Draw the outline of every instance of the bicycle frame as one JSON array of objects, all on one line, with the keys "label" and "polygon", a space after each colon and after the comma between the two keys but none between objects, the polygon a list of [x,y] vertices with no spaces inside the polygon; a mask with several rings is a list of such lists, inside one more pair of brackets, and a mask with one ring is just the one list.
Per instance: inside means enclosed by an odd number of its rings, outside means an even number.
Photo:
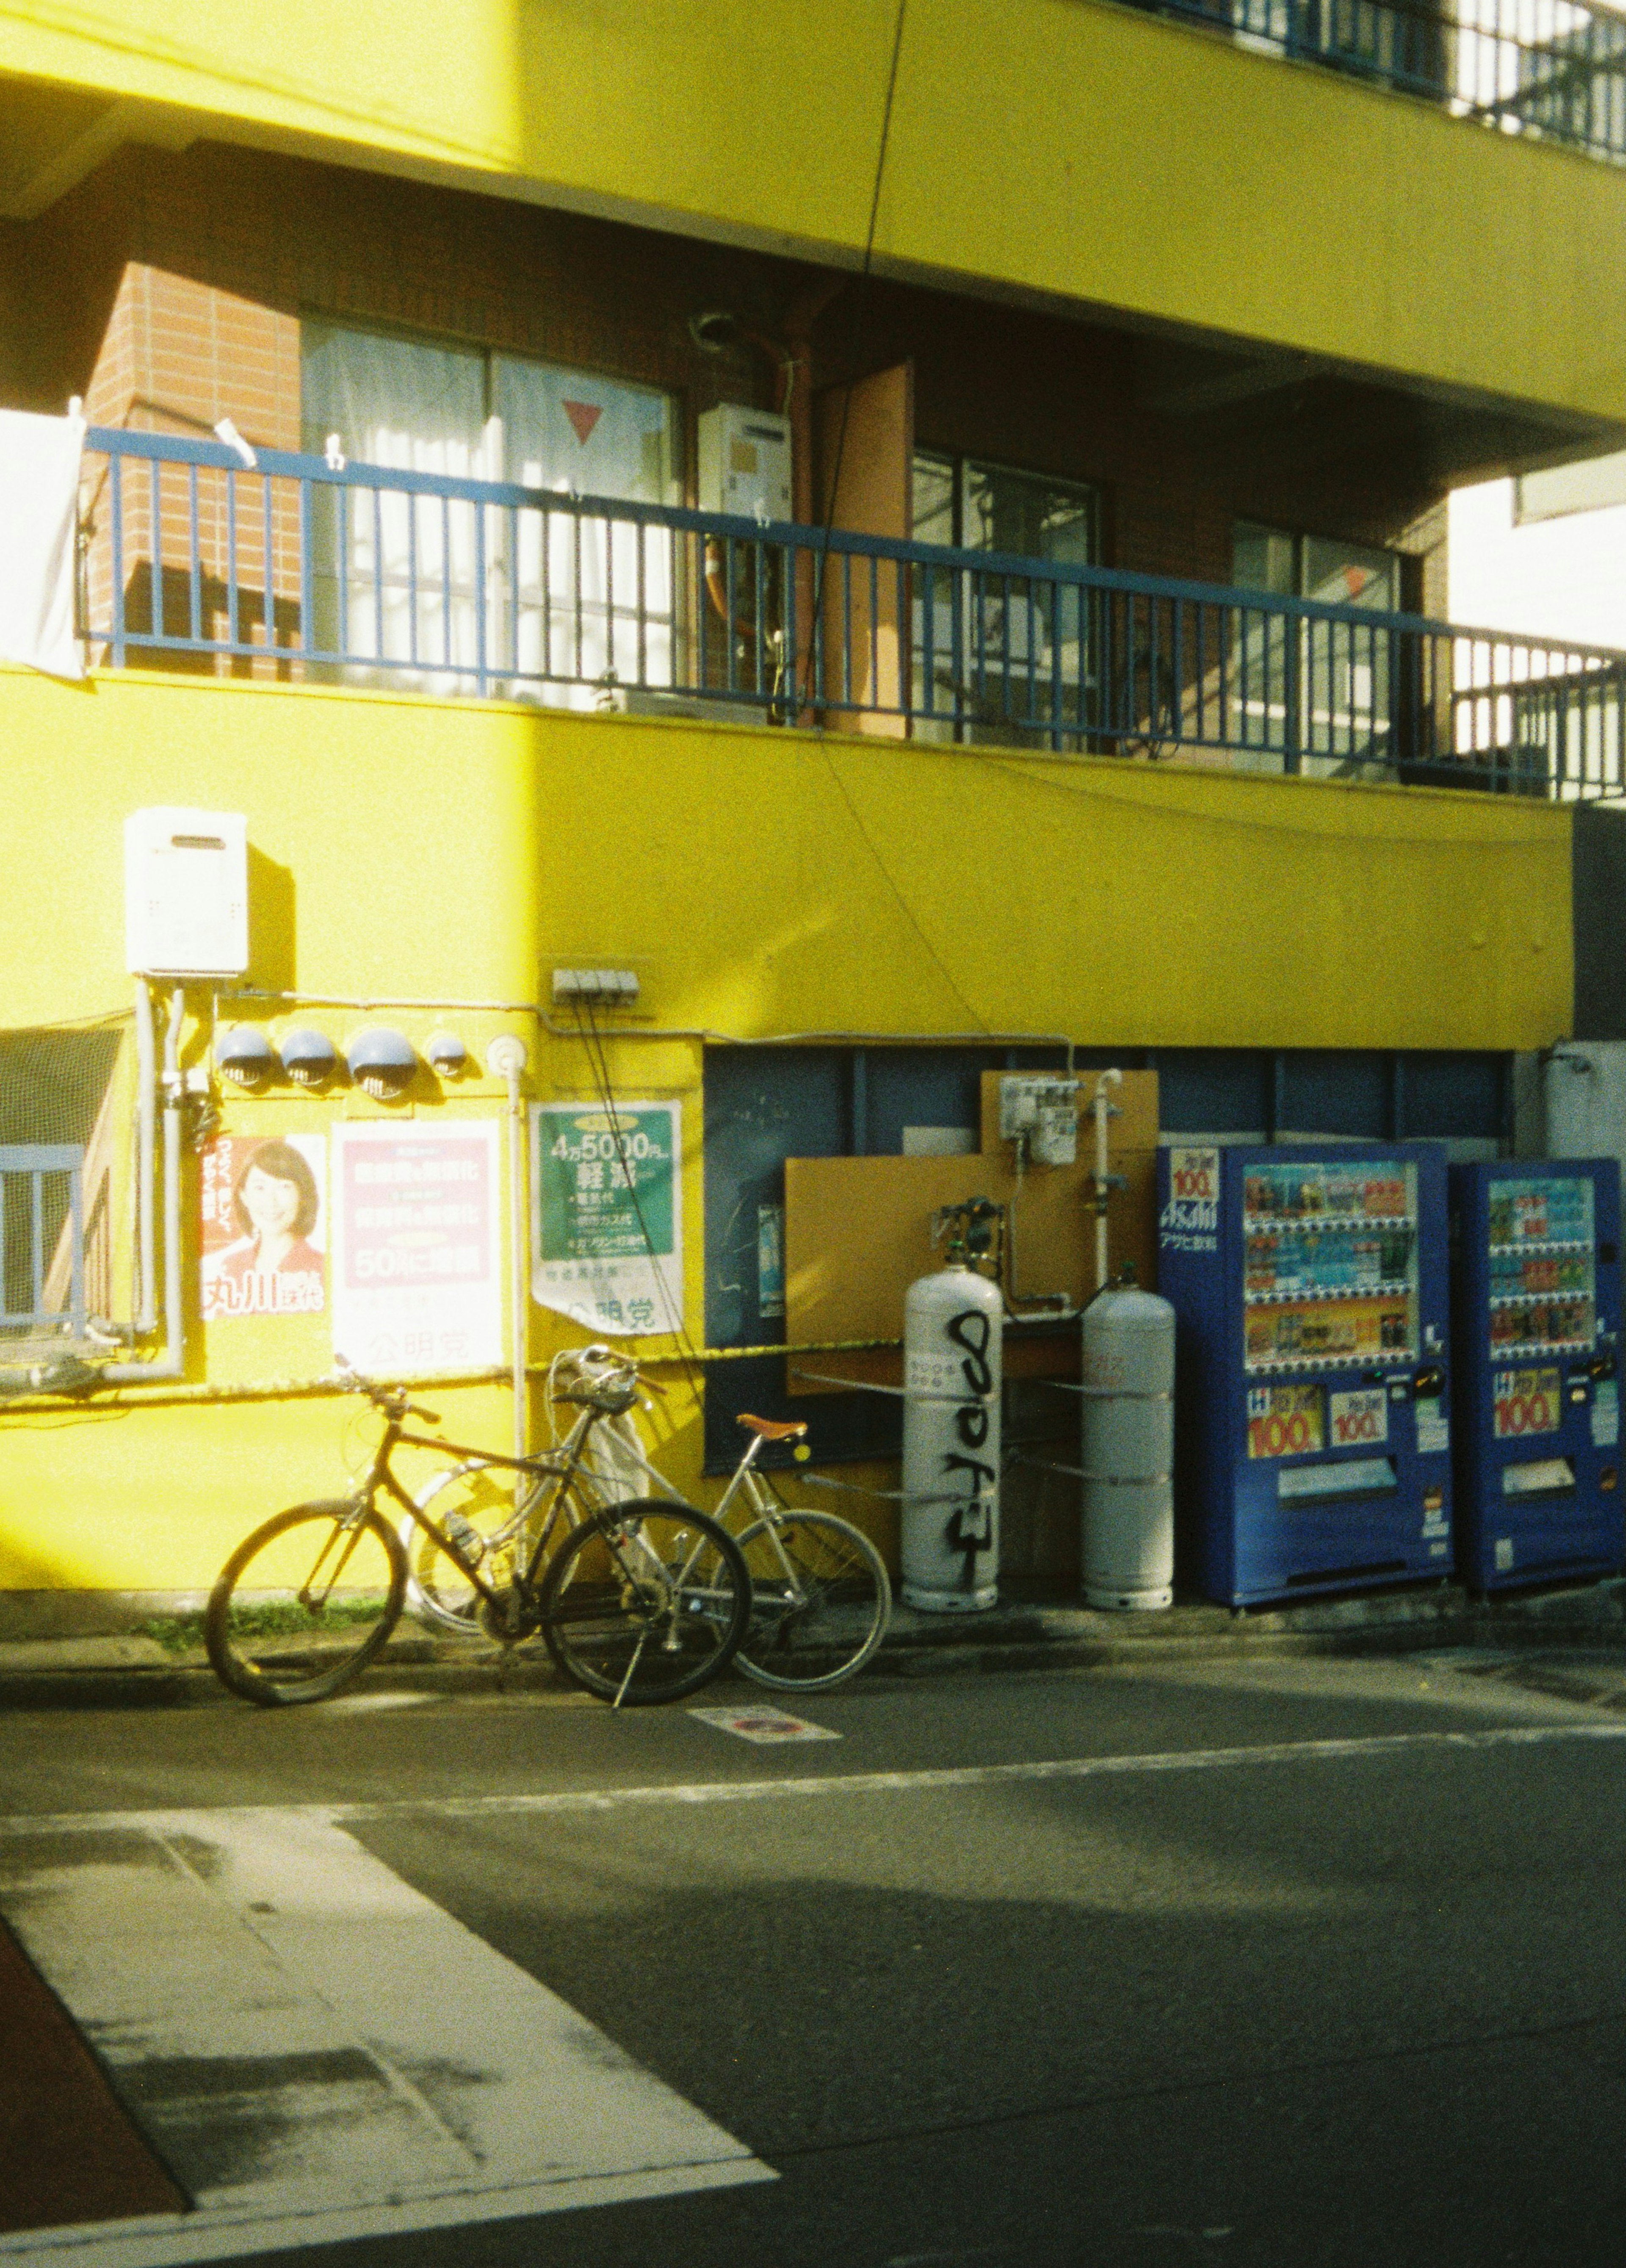
[{"label": "bicycle frame", "polygon": [[386,1418],[386,1429],[357,1500],[358,1510],[373,1507],[381,1491],[395,1500],[416,1527],[427,1534],[460,1571],[488,1606],[497,1605],[498,1594],[461,1552],[454,1539],[411,1498],[394,1475],[390,1461],[397,1447],[419,1447],[484,1468],[498,1468],[556,1482],[539,1535],[519,1580],[524,1590],[532,1589],[567,1491],[581,1469],[583,1450],[600,1412],[585,1409],[562,1448],[521,1459],[440,1437],[413,1433],[397,1418]]}]

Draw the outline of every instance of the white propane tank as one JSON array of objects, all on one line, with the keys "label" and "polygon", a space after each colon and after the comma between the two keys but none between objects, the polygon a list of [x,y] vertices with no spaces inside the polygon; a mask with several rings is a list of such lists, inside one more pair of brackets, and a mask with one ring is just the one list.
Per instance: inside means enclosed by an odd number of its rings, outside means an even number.
[{"label": "white propane tank", "polygon": [[998,1495],[1003,1299],[998,1285],[966,1264],[952,1261],[944,1270],[911,1284],[905,1299],[901,1535],[902,1600],[909,1606],[931,1612],[968,1612],[997,1605],[999,1536]]},{"label": "white propane tank", "polygon": [[1160,1609],[1172,1605],[1174,1562],[1173,1458],[1175,1316],[1170,1302],[1128,1284],[1104,1291],[1085,1307],[1083,1319],[1083,1553],[1085,1596],[1090,1607],[1110,1609]]}]

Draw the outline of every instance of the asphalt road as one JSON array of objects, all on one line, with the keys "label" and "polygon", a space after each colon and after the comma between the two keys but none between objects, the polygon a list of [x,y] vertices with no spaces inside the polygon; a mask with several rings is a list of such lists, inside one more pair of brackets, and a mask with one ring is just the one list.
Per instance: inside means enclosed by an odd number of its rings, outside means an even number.
[{"label": "asphalt road", "polygon": [[1385,1662],[1237,1662],[871,1686],[808,1702],[805,1712],[839,1740],[755,1748],[676,1710],[614,1716],[598,1705],[361,1693],[325,1708],[266,1716],[240,1706],[11,1717],[0,1746],[0,1812],[27,1815],[334,1804],[367,1852],[555,1993],[777,2173],[771,2183],[329,2247],[334,2266],[661,2268],[1159,2268],[1197,2261],[1236,2268],[1466,2268],[1497,2262],[1615,2265],[1626,2255],[1626,1741],[1621,1716],[1486,1675],[1484,1659],[1415,1656]]}]

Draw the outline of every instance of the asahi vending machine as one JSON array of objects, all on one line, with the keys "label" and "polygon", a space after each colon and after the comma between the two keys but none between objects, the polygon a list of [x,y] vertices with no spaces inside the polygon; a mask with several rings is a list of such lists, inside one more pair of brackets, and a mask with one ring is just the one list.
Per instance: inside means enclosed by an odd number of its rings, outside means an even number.
[{"label": "asahi vending machine", "polygon": [[1465,1583],[1480,1592],[1559,1577],[1620,1572],[1626,1543],[1620,1481],[1619,1370],[1621,1307],[1619,1167],[1613,1158],[1465,1164],[1450,1169],[1453,1280],[1453,1363],[1460,1419],[1457,1462],[1458,1568]]},{"label": "asahi vending machine", "polygon": [[1452,1559],[1446,1165],[1443,1150],[1428,1144],[1171,1147],[1159,1152],[1159,1287],[1177,1314],[1177,1491],[1188,1568],[1210,1599],[1239,1606],[1450,1574]]}]

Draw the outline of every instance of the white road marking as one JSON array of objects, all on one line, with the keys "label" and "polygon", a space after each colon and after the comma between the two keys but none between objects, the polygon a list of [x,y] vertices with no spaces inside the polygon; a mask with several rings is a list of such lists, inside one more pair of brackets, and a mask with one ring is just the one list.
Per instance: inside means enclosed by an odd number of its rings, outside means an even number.
[{"label": "white road marking", "polygon": [[713,1708],[691,1708],[685,1713],[707,1725],[756,1744],[835,1740],[842,1738],[842,1734],[771,1708],[748,1706],[743,1709]]},{"label": "white road marking", "polygon": [[310,1808],[80,1819],[70,1834],[11,1821],[0,1835],[0,1911],[99,2055],[124,2102],[196,2209],[191,2213],[0,2236],[5,2268],[150,2268],[773,2178],[770,2169],[533,1978],[419,1894],[338,1826]]},{"label": "white road marking", "polygon": [[1234,1747],[853,1774],[807,1774],[795,1778],[652,1785],[620,1788],[438,1797],[290,1807],[239,1807],[196,1811],[99,1811],[0,1818],[0,1855],[6,1834],[103,1830],[110,1826],[186,1831],[188,1822],[302,1818],[333,1826],[417,1817],[470,1818],[610,1813],[633,1807],[688,1807],[967,1790],[1002,1785],[1345,1761],[1416,1754],[1461,1754],[1567,1743],[1611,1743],[1626,1739],[1626,1721],[1581,1722],[1435,1731]]}]

